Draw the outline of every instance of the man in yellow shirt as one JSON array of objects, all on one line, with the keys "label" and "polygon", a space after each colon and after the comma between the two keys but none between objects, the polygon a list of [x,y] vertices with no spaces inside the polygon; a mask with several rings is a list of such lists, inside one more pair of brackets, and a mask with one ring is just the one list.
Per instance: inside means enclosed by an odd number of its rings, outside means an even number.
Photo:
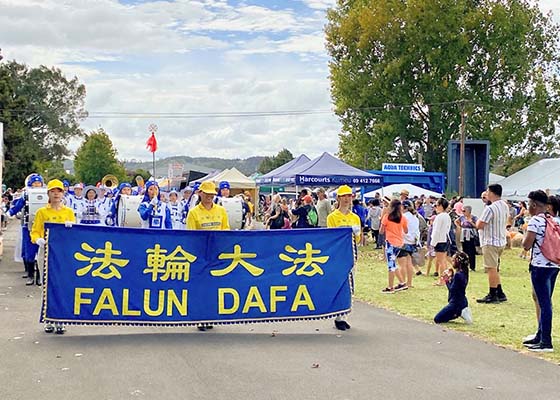
[{"label": "man in yellow shirt", "polygon": [[[31,231],[31,241],[40,247],[40,254],[44,254],[44,247],[46,243],[45,237],[45,230],[44,226],[46,222],[55,223],[75,223],[75,216],[73,210],[63,204],[64,194],[64,187],[62,181],[55,179],[48,182],[47,186],[48,198],[48,204],[44,207],[39,208],[36,214]],[[61,323],[56,323],[56,334],[63,334],[65,330]],[[44,329],[46,333],[53,333],[55,329],[52,324],[47,323]]]},{"label": "man in yellow shirt", "polygon": [[[351,227],[354,235],[354,254],[357,254],[355,244],[360,242],[361,234],[361,225],[359,216],[352,212],[352,189],[346,185],[341,185],[337,191],[337,201],[338,205],[337,209],[328,215],[327,220],[327,228],[347,227]],[[351,328],[351,327],[346,320],[345,316],[340,316],[335,319],[335,327],[340,330],[346,330]],[[354,279],[351,275],[350,280]]]},{"label": "man in yellow shirt", "polygon": [[217,193],[215,184],[211,181],[203,181],[199,188],[200,198],[200,202],[197,206],[190,210],[187,216],[186,229],[191,230],[229,230],[230,228],[227,213],[224,207],[214,203],[214,197]]}]

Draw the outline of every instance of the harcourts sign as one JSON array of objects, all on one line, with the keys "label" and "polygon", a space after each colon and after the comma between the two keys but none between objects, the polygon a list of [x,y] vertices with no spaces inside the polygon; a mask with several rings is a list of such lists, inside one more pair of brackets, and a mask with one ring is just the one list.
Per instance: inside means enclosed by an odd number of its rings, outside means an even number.
[{"label": "harcourts sign", "polygon": [[422,165],[418,164],[409,164],[389,163],[383,163],[382,166],[382,171],[385,172],[402,172],[415,173],[424,172]]}]

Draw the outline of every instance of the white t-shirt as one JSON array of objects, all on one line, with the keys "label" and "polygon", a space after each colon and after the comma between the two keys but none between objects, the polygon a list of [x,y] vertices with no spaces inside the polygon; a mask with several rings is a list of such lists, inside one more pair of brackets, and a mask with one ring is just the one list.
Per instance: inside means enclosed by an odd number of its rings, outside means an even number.
[{"label": "white t-shirt", "polygon": [[420,234],[419,227],[419,221],[417,217],[408,211],[404,213],[404,217],[407,219],[408,225],[408,233],[404,237],[404,243],[406,244],[417,245]]},{"label": "white t-shirt", "polygon": [[530,220],[528,224],[527,231],[532,232],[536,234],[535,243],[533,244],[530,265],[535,267],[554,268],[560,268],[558,265],[553,263],[546,258],[542,253],[540,247],[542,245],[544,238],[546,226],[546,221],[544,217],[540,216],[533,216]]}]

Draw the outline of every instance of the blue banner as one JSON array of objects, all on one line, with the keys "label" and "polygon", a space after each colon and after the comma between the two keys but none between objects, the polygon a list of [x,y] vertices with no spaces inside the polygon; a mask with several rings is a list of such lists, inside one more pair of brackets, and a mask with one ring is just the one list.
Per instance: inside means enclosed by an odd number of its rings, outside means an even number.
[{"label": "blue banner", "polygon": [[345,314],[351,310],[351,294],[349,275],[354,262],[351,228],[256,231],[189,231],[116,228],[76,225],[46,224],[47,232],[45,275],[41,321],[86,324],[195,325],[199,323],[213,324],[315,319]]}]

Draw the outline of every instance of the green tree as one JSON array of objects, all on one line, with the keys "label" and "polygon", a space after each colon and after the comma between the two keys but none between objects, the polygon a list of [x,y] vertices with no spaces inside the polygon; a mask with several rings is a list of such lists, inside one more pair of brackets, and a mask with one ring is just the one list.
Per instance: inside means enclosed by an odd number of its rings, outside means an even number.
[{"label": "green tree", "polygon": [[549,152],[560,147],[554,133],[558,119],[560,86],[556,73],[560,65],[558,57],[558,26],[553,23],[551,17],[543,15],[536,4],[527,0],[482,1],[478,0],[339,0],[337,6],[328,12],[329,21],[326,28],[327,46],[330,56],[331,92],[337,114],[342,122],[339,150],[340,157],[356,166],[379,167],[383,161],[412,162],[422,158],[426,170],[445,171],[448,139],[459,139],[462,107],[465,113],[467,138],[491,140],[491,160],[508,163],[508,158],[538,152]]},{"label": "green tree", "polygon": [[62,160],[64,156],[70,154],[67,146],[71,138],[84,136],[79,123],[87,114],[84,109],[85,89],[84,85],[80,84],[77,78],[67,79],[59,69],[46,67],[30,68],[25,65],[13,61],[0,64],[0,122],[4,122],[4,149],[5,165],[4,178],[7,184],[17,187],[22,185],[24,178],[33,171],[34,162]]},{"label": "green tree", "polygon": [[121,181],[126,180],[126,173],[123,165],[116,159],[117,151],[113,146],[112,142],[106,132],[101,127],[98,130],[90,133],[86,138],[77,151],[74,163],[75,174],[77,179],[87,184],[95,184],[101,180],[105,175],[110,174],[114,175]]},{"label": "green tree", "polygon": [[33,170],[41,174],[46,182],[52,179],[68,180],[69,183],[77,182],[75,176],[66,172],[63,165],[62,161],[57,160],[55,161],[36,161],[33,166]]},{"label": "green tree", "polygon": [[294,158],[291,152],[284,148],[276,156],[270,157],[264,157],[259,166],[258,171],[260,173],[265,174],[281,166],[290,161]]}]

